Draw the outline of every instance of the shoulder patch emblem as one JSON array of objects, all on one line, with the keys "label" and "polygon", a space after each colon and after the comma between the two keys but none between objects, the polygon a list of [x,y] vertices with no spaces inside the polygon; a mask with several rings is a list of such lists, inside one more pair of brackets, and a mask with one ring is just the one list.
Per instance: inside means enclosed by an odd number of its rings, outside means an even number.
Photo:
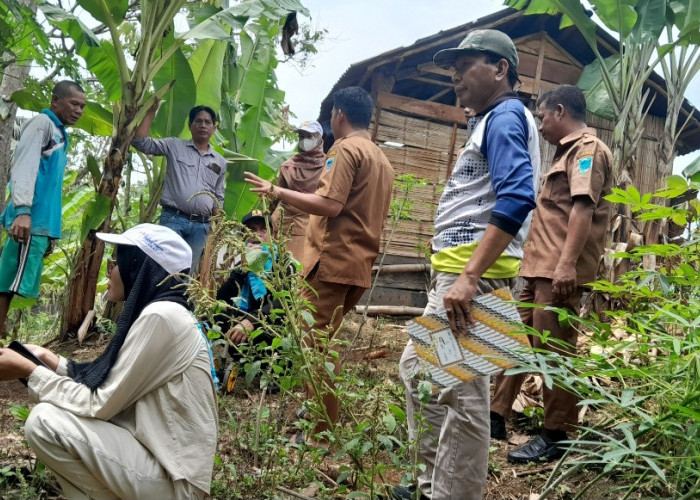
[{"label": "shoulder patch emblem", "polygon": [[327,159],[325,164],[326,170],[330,170],[334,162],[335,158],[336,157],[332,156]]},{"label": "shoulder patch emblem", "polygon": [[582,157],[578,159],[578,166],[580,174],[584,175],[590,171],[592,167],[593,163],[593,158],[592,156],[588,156],[586,157]]}]

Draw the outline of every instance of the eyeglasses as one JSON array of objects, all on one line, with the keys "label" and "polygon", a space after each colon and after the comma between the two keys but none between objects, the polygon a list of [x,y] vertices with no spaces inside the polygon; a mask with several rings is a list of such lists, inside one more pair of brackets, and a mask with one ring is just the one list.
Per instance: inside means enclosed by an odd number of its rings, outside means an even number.
[{"label": "eyeglasses", "polygon": [[107,270],[107,275],[109,275],[117,265],[117,261],[115,259],[109,258],[107,260],[106,272]]},{"label": "eyeglasses", "polygon": [[209,120],[204,120],[198,119],[194,121],[193,124],[198,125],[196,126],[203,125],[209,127],[213,126],[213,122]]}]

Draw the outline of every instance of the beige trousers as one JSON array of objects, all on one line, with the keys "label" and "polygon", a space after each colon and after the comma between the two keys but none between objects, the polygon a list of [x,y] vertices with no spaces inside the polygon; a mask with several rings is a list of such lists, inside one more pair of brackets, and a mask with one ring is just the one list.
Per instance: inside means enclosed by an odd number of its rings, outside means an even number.
[{"label": "beige trousers", "polygon": [[[460,499],[467,500],[482,498],[487,478],[490,432],[489,409],[489,377],[482,377],[447,388],[434,388],[430,401],[425,405],[420,404],[417,388],[420,377],[421,363],[410,340],[400,360],[399,372],[406,388],[408,426],[410,439],[418,441],[418,459],[427,468],[418,475],[418,486],[423,494],[434,500]],[[443,296],[457,279],[458,274],[433,271],[427,305],[424,314],[444,313]],[[515,279],[482,279],[479,283],[479,293],[487,293],[501,287],[512,287]]]},{"label": "beige trousers", "polygon": [[62,487],[64,495],[70,499],[128,499],[203,498],[205,493],[183,480],[173,482],[148,450],[136,440],[128,430],[106,421],[92,418],[80,417],[48,403],[38,403],[31,412],[25,424],[25,436],[29,445],[43,463],[53,471]]}]

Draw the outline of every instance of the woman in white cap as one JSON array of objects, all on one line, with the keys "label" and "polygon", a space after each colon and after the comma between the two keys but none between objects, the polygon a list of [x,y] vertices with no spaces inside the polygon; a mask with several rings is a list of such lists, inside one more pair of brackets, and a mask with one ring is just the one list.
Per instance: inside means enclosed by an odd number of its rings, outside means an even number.
[{"label": "woman in white cap", "polygon": [[[325,155],[323,151],[323,129],[318,121],[305,121],[296,130],[299,136],[298,153],[293,156],[281,165],[278,185],[296,191],[304,193],[314,193],[318,187],[318,183],[325,163]],[[280,234],[291,237],[286,248],[298,261],[302,261],[306,229],[308,222],[308,214],[283,201],[281,201],[274,211],[272,216],[275,227],[280,229]],[[283,222],[280,226],[280,206],[284,209]]]},{"label": "woman in white cap", "polygon": [[150,224],[141,224],[121,234],[96,233],[101,240],[116,244],[116,261],[108,264],[108,299],[125,303],[117,322],[115,334],[103,353],[91,363],[69,361],[42,347],[26,346],[47,366],[40,366],[9,349],[0,349],[0,379],[26,377],[30,396],[39,402],[32,410],[25,425],[25,438],[40,460],[54,471],[67,498],[203,498],[209,491],[217,438],[217,407],[209,346],[191,312],[180,278],[171,274],[187,273],[191,264],[191,250],[185,241],[168,227]]}]

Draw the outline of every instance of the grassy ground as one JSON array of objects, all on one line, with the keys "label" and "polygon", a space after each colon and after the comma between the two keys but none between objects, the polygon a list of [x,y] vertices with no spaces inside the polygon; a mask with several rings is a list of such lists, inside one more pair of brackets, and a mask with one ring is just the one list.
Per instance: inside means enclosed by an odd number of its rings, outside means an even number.
[{"label": "grassy ground", "polygon": [[[374,479],[375,485],[399,483],[404,475],[410,473],[408,448],[397,446],[392,455],[381,448],[377,452],[357,453],[361,466],[337,445],[327,454],[309,448],[287,446],[288,437],[305,426],[294,414],[304,396],[301,392],[269,394],[239,377],[234,393],[219,397],[220,432],[212,491],[212,498],[350,498],[369,491],[368,482]],[[393,319],[371,319],[354,345],[348,345],[340,355],[346,357],[345,407],[341,415],[344,435],[353,436],[358,427],[369,421],[371,428],[362,427],[360,434],[371,435],[380,427],[386,432],[383,409],[391,405],[403,407],[403,389],[397,374],[398,361],[407,338],[402,321]],[[60,490],[48,471],[37,465],[23,438],[21,420],[26,408],[32,408],[23,385],[15,381],[0,383],[0,498],[60,498]],[[507,452],[525,442],[535,430],[530,418],[509,422],[509,442],[492,441],[486,499],[508,499],[535,498],[555,465],[512,466],[506,459]],[[93,336],[82,347],[72,344],[51,347],[72,357],[91,359],[105,346],[106,339]],[[595,472],[587,471],[564,483],[557,493],[557,498],[566,498],[589,481]],[[354,339],[360,317],[351,315],[341,335],[347,340]],[[406,442],[405,424],[398,423],[392,434],[398,442]],[[612,498],[606,490],[590,491],[590,498]]]}]

